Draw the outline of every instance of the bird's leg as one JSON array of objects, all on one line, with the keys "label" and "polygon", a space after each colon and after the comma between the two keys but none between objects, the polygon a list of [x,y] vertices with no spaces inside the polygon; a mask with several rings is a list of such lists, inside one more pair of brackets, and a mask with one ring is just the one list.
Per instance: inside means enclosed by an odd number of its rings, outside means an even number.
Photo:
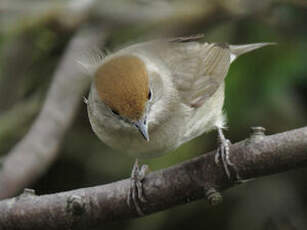
[{"label": "bird's leg", "polygon": [[238,173],[238,171],[236,167],[230,160],[229,155],[230,157],[230,152],[229,150],[231,142],[227,139],[225,137],[223,133],[222,128],[218,127],[218,141],[219,146],[216,153],[215,158],[216,165],[217,164],[221,163],[219,162],[221,161],[228,179],[232,180],[231,175],[230,168],[232,168],[236,175],[236,181],[241,181],[241,179]]},{"label": "bird's leg", "polygon": [[139,202],[147,202],[144,196],[142,184],[143,180],[148,172],[150,170],[149,169],[148,165],[142,165],[140,169],[138,158],[137,160],[136,158],[131,174],[130,183],[129,195],[128,193],[127,203],[130,208],[134,205],[137,211],[140,216],[143,216],[144,214],[140,207]]}]

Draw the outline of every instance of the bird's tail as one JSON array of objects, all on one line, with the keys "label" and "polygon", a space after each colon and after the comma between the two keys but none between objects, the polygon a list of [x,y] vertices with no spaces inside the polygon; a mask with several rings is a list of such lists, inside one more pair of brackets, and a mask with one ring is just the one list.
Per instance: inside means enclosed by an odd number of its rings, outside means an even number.
[{"label": "bird's tail", "polygon": [[268,42],[266,43],[257,43],[241,45],[229,45],[229,46],[231,53],[231,61],[232,63],[235,59],[241,55],[259,48],[270,45],[274,45],[277,44],[272,42]]}]

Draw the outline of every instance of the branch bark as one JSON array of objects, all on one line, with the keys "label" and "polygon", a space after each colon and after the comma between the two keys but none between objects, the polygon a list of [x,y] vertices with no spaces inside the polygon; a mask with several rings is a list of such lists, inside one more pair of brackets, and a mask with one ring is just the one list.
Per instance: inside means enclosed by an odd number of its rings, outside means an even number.
[{"label": "branch bark", "polygon": [[[126,218],[137,217],[137,212],[126,205],[126,197],[130,184],[128,179],[109,184],[54,194],[38,196],[28,190],[16,198],[0,201],[0,229],[24,230],[29,229],[33,230],[38,229],[87,229],[107,222]],[[146,215],[195,200],[204,198],[209,191],[222,191],[237,184],[228,180],[221,165],[215,165],[215,150],[201,156],[166,169],[151,173],[144,180],[144,192],[148,202],[142,204],[142,209]],[[307,165],[307,127],[302,128],[270,136],[264,136],[260,129],[255,129],[250,138],[232,145],[230,149],[231,154],[230,159],[236,166],[241,177],[247,179],[273,174]],[[215,200],[217,193],[210,193],[210,199]]]},{"label": "branch bark", "polygon": [[0,199],[6,198],[15,194],[32,182],[42,174],[56,158],[61,141],[65,133],[73,121],[78,107],[81,103],[85,91],[89,86],[91,79],[85,76],[81,68],[77,68],[76,57],[83,51],[87,50],[95,45],[99,46],[105,35],[101,28],[97,27],[96,28],[88,29],[81,28],[71,41],[63,57],[55,74],[42,109],[36,120],[27,134],[8,154],[3,163],[0,173]]}]

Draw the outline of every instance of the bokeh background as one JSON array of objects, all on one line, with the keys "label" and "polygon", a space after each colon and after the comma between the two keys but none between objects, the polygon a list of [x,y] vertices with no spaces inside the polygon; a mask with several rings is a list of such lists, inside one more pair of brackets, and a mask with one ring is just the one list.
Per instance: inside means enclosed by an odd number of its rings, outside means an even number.
[{"label": "bokeh background", "polygon": [[[159,37],[170,37],[203,33],[204,41],[227,42],[234,44],[258,42],[277,42],[277,45],[260,49],[241,57],[232,64],[226,80],[226,92],[225,109],[228,119],[228,130],[224,133],[233,143],[248,137],[251,126],[263,126],[271,134],[305,126],[307,122],[307,0],[219,0],[215,1],[205,0],[182,1],[178,0],[158,1],[135,0],[101,1],[88,0],[42,1],[1,0],[0,5],[0,154],[3,158],[25,135],[39,112],[61,58],[69,41],[80,27],[97,26],[109,31],[103,49],[111,52],[127,44]],[[258,179],[252,182],[238,186],[224,193],[224,203],[217,207],[210,207],[206,201],[198,201],[141,218],[110,223],[96,229],[181,229],[282,230],[307,229],[307,169],[300,169]],[[56,160],[35,183],[28,186],[36,189],[38,194],[51,193],[112,182],[128,177],[134,160],[127,156],[116,152],[99,141],[90,128],[85,105],[80,96],[80,106],[72,125],[64,137]],[[216,132],[203,135],[182,146],[177,150],[161,158],[145,161],[153,171],[170,166],[216,148]]]}]

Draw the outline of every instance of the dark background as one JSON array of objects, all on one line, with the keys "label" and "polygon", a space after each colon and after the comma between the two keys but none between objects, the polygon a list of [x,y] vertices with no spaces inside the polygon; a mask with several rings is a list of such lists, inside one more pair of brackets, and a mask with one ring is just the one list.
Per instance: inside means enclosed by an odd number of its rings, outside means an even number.
[{"label": "dark background", "polygon": [[[110,51],[128,44],[158,37],[185,35],[204,33],[204,41],[225,42],[240,44],[258,42],[277,42],[277,45],[260,49],[241,57],[232,64],[226,80],[226,92],[225,109],[228,119],[228,128],[225,134],[233,143],[248,137],[251,126],[263,126],[271,134],[305,126],[307,121],[307,4],[305,0],[287,1],[239,1],[158,1],[154,3],[147,1],[122,0],[113,5],[108,0],[97,3],[98,7],[84,15],[66,16],[66,7],[71,1],[27,1],[3,1],[0,12],[0,153],[3,157],[26,133],[39,111],[57,66],[66,46],[76,30],[81,26],[105,23],[111,31],[104,48]],[[169,229],[222,229],[282,230],[307,229],[307,200],[306,169],[300,169],[260,179],[238,186],[224,193],[224,203],[217,207],[209,207],[207,201],[199,201],[177,207],[142,218],[112,223],[97,229]],[[56,161],[36,183],[28,186],[36,189],[39,194],[51,193],[112,182],[129,176],[134,159],[114,151],[99,141],[90,128],[85,105],[80,97],[80,107],[73,125],[66,134]],[[213,131],[185,144],[175,151],[161,158],[146,161],[152,170],[164,168],[216,148],[216,133]],[[127,7],[136,18],[127,23],[109,13]],[[179,9],[175,16],[160,20],[151,19],[170,8]],[[153,9],[147,20],[137,19],[147,10]]]}]

